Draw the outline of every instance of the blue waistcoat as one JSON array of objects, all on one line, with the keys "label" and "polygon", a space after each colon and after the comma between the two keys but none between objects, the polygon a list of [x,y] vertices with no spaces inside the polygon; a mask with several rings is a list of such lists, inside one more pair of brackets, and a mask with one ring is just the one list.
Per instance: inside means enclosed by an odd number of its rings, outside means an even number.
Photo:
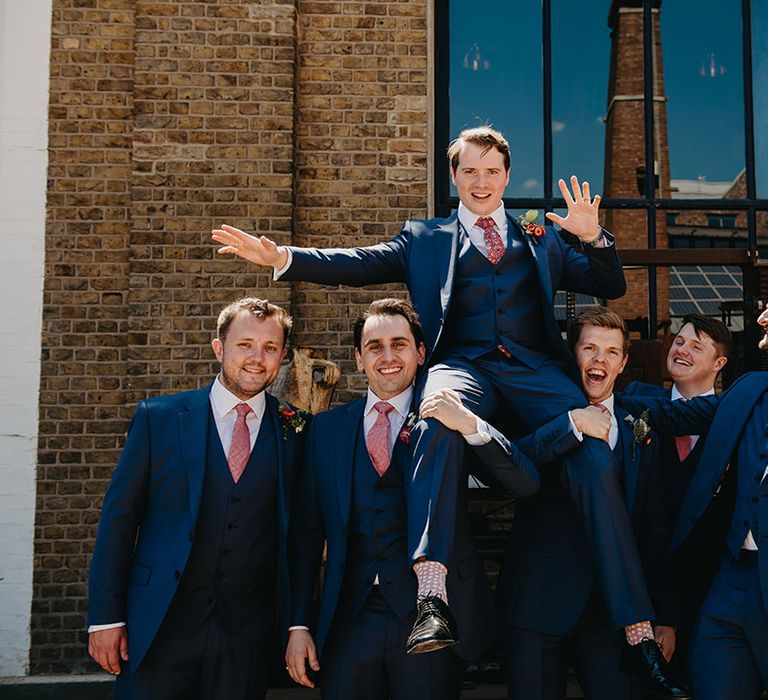
[{"label": "blue waistcoat", "polygon": [[270,420],[262,419],[257,439],[246,467],[237,484],[233,482],[221,444],[214,418],[209,414],[205,480],[193,545],[169,614],[185,629],[192,631],[205,620],[214,608],[218,607],[226,626],[232,630],[238,629],[260,611],[272,615],[276,585],[278,540],[278,462],[276,437]]},{"label": "blue waistcoat", "polygon": [[472,360],[494,349],[501,343],[518,359],[526,365],[533,368],[540,366],[550,352],[543,320],[536,266],[528,245],[516,227],[509,225],[508,230],[508,243],[506,252],[497,265],[493,265],[479,252],[462,228],[460,234],[457,267],[451,305],[439,346],[451,348],[451,352]]},{"label": "blue waistcoat", "polygon": [[342,587],[340,609],[353,616],[359,612],[366,600],[377,574],[381,593],[393,611],[400,617],[407,615],[415,606],[416,584],[410,569],[407,548],[406,506],[403,467],[407,462],[408,450],[400,440],[396,441],[390,466],[383,476],[379,477],[373,467],[367,451],[361,422],[356,438],[352,496],[350,514],[347,564]]}]

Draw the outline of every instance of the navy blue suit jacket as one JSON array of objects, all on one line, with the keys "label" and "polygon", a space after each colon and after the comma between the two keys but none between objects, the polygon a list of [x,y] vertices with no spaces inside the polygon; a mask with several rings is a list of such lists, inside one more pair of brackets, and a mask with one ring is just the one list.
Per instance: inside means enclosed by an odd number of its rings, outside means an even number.
[{"label": "navy blue suit jacket", "polygon": [[[361,425],[366,399],[362,398],[315,416],[309,432],[301,473],[297,481],[297,494],[291,531],[290,560],[293,602],[291,624],[313,627],[316,646],[321,655],[338,605],[347,562],[355,441]],[[447,582],[449,600],[458,625],[460,642],[452,648],[463,658],[475,658],[489,647],[495,636],[492,595],[470,530],[465,493],[458,494],[456,536]],[[493,476],[481,467],[477,476],[491,483],[501,483],[506,491],[528,495],[538,489],[538,474],[533,464],[494,429],[490,428],[494,440],[481,451],[496,468]],[[324,581],[317,624],[312,626],[312,602],[324,545],[327,540],[327,555]]]},{"label": "navy blue suit jacket", "polygon": [[[210,406],[209,387],[198,390],[143,400],[138,404],[129,429],[128,436],[105,496],[89,577],[89,602],[88,625],[127,622],[130,672],[138,667],[157,633],[175,593],[192,547],[204,483],[206,446]],[[286,440],[278,439],[279,478],[278,482],[280,547],[278,572],[283,622],[287,621],[289,611],[287,552],[288,505],[295,459],[300,446],[295,433],[289,429]],[[272,420],[275,434],[280,439],[283,434],[277,399],[268,394],[264,420]]]},{"label": "navy blue suit jacket", "polygon": [[[700,397],[683,403],[648,397],[633,399],[649,408],[651,419],[658,428],[676,434],[702,434],[708,430],[698,467],[682,505],[670,544],[672,552],[684,545],[720,492],[725,477],[735,457],[739,463],[750,464],[756,459],[765,462],[768,458],[765,445],[750,445],[741,437],[755,407],[768,389],[768,372],[752,372],[744,375],[719,397]],[[759,524],[758,559],[763,600],[768,611],[768,479],[764,479],[757,488],[759,500]],[[737,470],[738,480],[750,478],[746,469]]]},{"label": "navy blue suit jacket", "polygon": [[[424,329],[428,360],[439,341],[443,326],[451,305],[459,247],[459,222],[455,214],[447,218],[424,221],[407,221],[398,235],[390,241],[367,247],[339,249],[292,248],[293,262],[281,279],[292,281],[307,281],[321,284],[361,286],[397,282],[405,282]],[[603,248],[585,247],[582,253],[568,245],[552,227],[546,227],[546,235],[535,239],[523,233],[536,264],[544,325],[553,354],[570,363],[570,354],[562,340],[554,315],[554,295],[557,290],[565,290],[610,299],[621,297],[627,289],[621,264],[614,246]],[[509,227],[520,228],[516,221],[507,213]]]},{"label": "navy blue suit jacket", "polygon": [[[566,414],[551,421],[516,443],[526,452],[548,449],[549,463],[540,465],[542,484],[539,492],[531,498],[517,503],[514,524],[510,534],[498,590],[497,603],[503,623],[552,635],[564,635],[573,628],[586,608],[595,582],[595,565],[584,526],[562,481],[562,457],[581,444],[573,432],[569,418]],[[616,399],[614,407],[620,434],[616,449],[622,452],[626,505],[629,510],[639,549],[654,606],[667,611],[668,593],[662,588],[665,582],[652,562],[662,558],[669,535],[668,529],[658,529],[653,522],[658,495],[658,442],[653,434],[650,445],[632,447],[632,427],[625,419],[629,414]],[[610,623],[606,612],[605,623]]]}]

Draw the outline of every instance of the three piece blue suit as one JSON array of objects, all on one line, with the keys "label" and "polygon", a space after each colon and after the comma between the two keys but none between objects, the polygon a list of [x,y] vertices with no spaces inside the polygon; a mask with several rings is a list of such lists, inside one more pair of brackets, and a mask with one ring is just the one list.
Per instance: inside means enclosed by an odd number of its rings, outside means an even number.
[{"label": "three piece blue suit", "polygon": [[[727,526],[726,540],[727,550],[703,603],[693,635],[689,664],[694,696],[699,700],[727,698],[750,700],[759,697],[762,688],[768,687],[768,479],[764,478],[768,455],[768,372],[753,372],[743,376],[718,400],[714,397],[703,397],[683,403],[648,397],[631,398],[638,408],[647,407],[657,428],[676,434],[701,434],[708,429],[697,469],[683,501],[670,546],[672,553],[685,547],[723,493],[723,485],[735,469],[735,492],[729,496],[733,503],[733,514]],[[742,547],[750,530],[758,550],[749,552]]]},{"label": "three piece blue suit", "polygon": [[[259,433],[243,474],[236,485],[232,480],[210,406],[209,388],[140,401],[134,414],[125,444],[105,497],[89,577],[89,625],[127,622],[129,660],[118,680],[116,695],[127,698],[160,697],[262,697],[266,691],[275,643],[276,587],[281,591],[280,610],[284,622],[288,617],[287,527],[294,465],[302,436],[282,427],[277,400],[268,395]],[[234,646],[234,667],[203,668],[212,646],[227,650]],[[198,674],[211,670],[218,679],[216,688],[201,688]],[[179,678],[174,675],[175,666],[187,669]]]},{"label": "three piece blue suit", "polygon": [[[547,444],[557,459],[541,466],[542,487],[534,496],[517,503],[496,599],[503,630],[509,699],[524,700],[535,697],[544,700],[561,700],[565,697],[568,665],[573,665],[586,696],[593,699],[618,700],[637,696],[637,690],[619,669],[619,658],[624,642],[624,633],[615,629],[608,614],[589,538],[564,478],[562,457],[580,445],[567,415],[557,418],[516,443],[526,453]],[[633,445],[632,426],[627,420],[629,414],[615,397],[614,410],[618,426],[618,440],[614,451],[616,458],[612,468],[623,487],[626,509],[630,513],[636,542],[658,615],[668,615],[670,594],[657,563],[662,559],[671,534],[659,517],[663,501],[660,495],[658,442],[653,434],[649,445]],[[592,477],[599,482],[606,476],[595,470]]]},{"label": "three piece blue suit", "polygon": [[[626,292],[623,271],[614,246],[576,251],[548,226],[545,235],[535,239],[523,232],[515,220],[507,216],[508,245],[504,255],[495,267],[477,251],[455,215],[441,220],[406,222],[400,234],[388,242],[362,248],[324,250],[291,248],[293,260],[282,279],[357,286],[404,281],[423,324],[429,369],[421,379],[418,392],[422,396],[442,387],[454,388],[474,413],[487,420],[497,412],[511,409],[524,430],[530,430],[575,407],[583,407],[588,402],[571,377],[576,376],[574,363],[561,337],[554,314],[554,293],[561,289],[614,299]],[[582,483],[594,465],[611,471],[612,455],[605,444],[591,438],[564,460],[572,494],[588,527],[613,623],[618,627],[654,617],[618,481],[614,480],[598,496]],[[423,556],[446,564],[454,548],[457,493],[461,486],[461,448],[454,450],[450,431],[431,419],[414,428],[414,467],[408,487],[409,553],[413,559]],[[604,508],[606,499],[616,507]]]},{"label": "three piece blue suit", "polygon": [[[295,513],[291,530],[290,561],[293,595],[292,624],[311,627],[320,660],[320,686],[324,700],[433,698],[443,700],[459,696],[465,659],[474,659],[492,644],[496,631],[490,589],[471,533],[464,490],[456,494],[456,538],[449,562],[447,592],[459,629],[459,644],[439,652],[410,656],[405,653],[405,641],[414,622],[417,586],[408,554],[405,509],[405,485],[409,478],[412,445],[399,437],[395,442],[390,465],[382,478],[375,473],[366,449],[363,422],[365,397],[314,417],[298,482]],[[503,464],[499,453],[507,454],[506,440],[491,428],[497,447],[487,447],[488,460],[496,466],[493,482],[502,482],[506,490],[528,495],[538,489],[538,473],[530,461],[516,450]],[[313,597],[325,541],[327,548],[324,582],[316,624],[313,617]],[[454,442],[464,441],[457,433]]]}]

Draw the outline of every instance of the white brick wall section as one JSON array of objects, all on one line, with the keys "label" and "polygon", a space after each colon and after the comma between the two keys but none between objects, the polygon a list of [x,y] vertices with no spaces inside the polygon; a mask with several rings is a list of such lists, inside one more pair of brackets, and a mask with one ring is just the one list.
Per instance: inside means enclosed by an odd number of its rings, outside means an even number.
[{"label": "white brick wall section", "polygon": [[0,0],[0,359],[0,533],[0,677],[27,675],[29,667],[30,628],[32,592],[34,531],[43,278],[47,152],[47,122],[51,28],[51,0]]}]

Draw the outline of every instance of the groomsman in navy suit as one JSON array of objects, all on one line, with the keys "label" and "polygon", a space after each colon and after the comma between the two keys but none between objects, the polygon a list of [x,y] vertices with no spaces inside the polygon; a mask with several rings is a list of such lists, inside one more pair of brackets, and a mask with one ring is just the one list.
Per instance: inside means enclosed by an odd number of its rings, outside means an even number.
[{"label": "groomsman in navy suit", "polygon": [[245,700],[265,697],[275,640],[276,589],[281,590],[281,613],[287,622],[289,584],[286,555],[289,499],[294,465],[308,416],[266,394],[265,389],[276,379],[292,322],[286,311],[262,299],[244,298],[227,306],[220,314],[213,348],[221,369],[217,378],[204,389],[143,400],[137,406],[124,448],[106,493],[89,576],[89,653],[107,671],[117,675],[116,697],[128,699],[163,698]]},{"label": "groomsman in navy suit", "polygon": [[[518,503],[496,598],[503,629],[509,700],[564,700],[569,662],[573,666],[586,697],[595,700],[619,700],[639,697],[629,678],[637,672],[638,660],[624,643],[622,631],[612,624],[596,570],[596,557],[563,480],[562,460],[540,466],[542,485],[539,493]],[[560,452],[576,448],[586,434],[606,441],[616,457],[614,465],[632,521],[634,534],[657,612],[656,623],[666,623],[669,596],[661,570],[670,532],[664,529],[663,496],[660,490],[658,440],[654,434],[634,435],[634,419],[624,407],[613,388],[628,359],[629,335],[622,317],[605,307],[595,307],[580,314],[567,333],[580,371],[583,387],[592,406],[575,410],[551,422],[517,443],[524,452],[541,445],[557,445]],[[645,656],[661,672],[653,677],[668,679],[652,689],[663,697],[690,698],[686,688],[678,682],[672,689],[669,682],[674,678],[651,637],[631,649]]]},{"label": "groomsman in navy suit", "polygon": [[[569,351],[563,343],[554,313],[554,292],[566,290],[613,299],[625,293],[626,284],[612,236],[601,228],[598,221],[599,196],[591,197],[588,183],[571,178],[572,193],[561,179],[559,184],[568,209],[566,218],[550,213],[546,216],[579,239],[578,250],[565,242],[553,228],[518,221],[505,211],[502,198],[509,179],[510,151],[503,135],[487,126],[463,131],[449,148],[452,177],[461,201],[458,212],[445,219],[406,222],[400,234],[388,242],[362,248],[340,249],[286,248],[226,225],[212,233],[222,253],[237,254],[257,264],[272,266],[280,279],[357,286],[405,281],[424,327],[427,371],[421,378],[417,392],[419,400],[442,388],[454,389],[468,408],[485,420],[501,409],[512,410],[526,431],[536,428],[550,419],[585,403]],[[461,450],[455,451],[452,431],[431,418],[414,429],[413,477],[408,485],[408,548],[419,581],[420,611],[407,647],[414,653],[430,651],[455,642],[450,610],[445,603],[445,577],[455,538],[457,493],[461,486]],[[618,481],[610,476],[598,482],[590,476],[594,470],[613,475],[613,457],[605,442],[588,437],[564,462],[570,492],[580,511],[597,563],[597,568],[614,625],[627,628],[627,640],[652,633],[649,621],[654,615]],[[646,676],[655,671],[649,664]]]},{"label": "groomsman in navy suit", "polygon": [[[635,410],[648,409],[653,423],[660,429],[675,434],[706,434],[698,466],[682,504],[670,545],[673,554],[696,538],[710,511],[723,496],[723,485],[735,471],[735,490],[727,497],[733,509],[730,519],[724,528],[726,551],[701,607],[691,642],[688,665],[696,700],[756,700],[768,686],[768,477],[768,372],[751,372],[740,378],[720,397],[702,397],[683,402],[654,397],[626,397]],[[759,343],[760,350],[768,350],[768,309],[757,319],[764,333]]]},{"label": "groomsman in navy suit", "polygon": [[[697,529],[698,537],[688,541],[686,546],[667,561],[665,571],[670,587],[678,596],[676,613],[672,619],[677,629],[659,626],[655,628],[656,639],[667,649],[676,637],[675,662],[682,665],[687,655],[688,645],[699,608],[717,570],[725,550],[726,525],[731,516],[732,501],[726,496],[736,483],[730,478],[721,490],[717,500],[708,510],[706,519]],[[684,317],[670,347],[666,360],[667,371],[673,381],[671,388],[634,381],[621,393],[628,395],[648,395],[681,401],[715,394],[715,383],[718,375],[727,362],[732,346],[731,334],[726,325],[717,319],[697,314],[689,314]],[[706,432],[701,435],[661,435],[661,473],[668,521],[674,524],[697,466],[706,437]]]},{"label": "groomsman in navy suit", "polygon": [[[409,303],[392,298],[374,302],[354,326],[355,357],[369,384],[366,396],[316,416],[308,436],[302,469],[298,475],[289,556],[293,594],[292,620],[285,660],[290,674],[297,682],[313,688],[317,672],[323,700],[395,700],[459,698],[466,659],[478,657],[493,641],[496,630],[489,587],[471,535],[464,492],[457,494],[456,542],[450,560],[447,591],[458,622],[460,641],[454,646],[426,655],[407,655],[405,644],[415,617],[416,582],[408,557],[405,491],[411,468],[410,432],[419,419],[414,412],[414,378],[425,357],[422,328]],[[495,478],[481,470],[484,480],[500,484],[508,492],[526,496],[538,489],[539,475],[531,462],[507,443],[506,439],[459,405],[464,423],[449,423],[465,432],[467,440],[479,443],[496,441],[497,447],[485,449],[485,459],[495,471]],[[317,623],[311,610],[325,542],[328,555]],[[435,416],[441,402],[436,398],[424,410]],[[454,450],[463,438],[456,432]]]}]

